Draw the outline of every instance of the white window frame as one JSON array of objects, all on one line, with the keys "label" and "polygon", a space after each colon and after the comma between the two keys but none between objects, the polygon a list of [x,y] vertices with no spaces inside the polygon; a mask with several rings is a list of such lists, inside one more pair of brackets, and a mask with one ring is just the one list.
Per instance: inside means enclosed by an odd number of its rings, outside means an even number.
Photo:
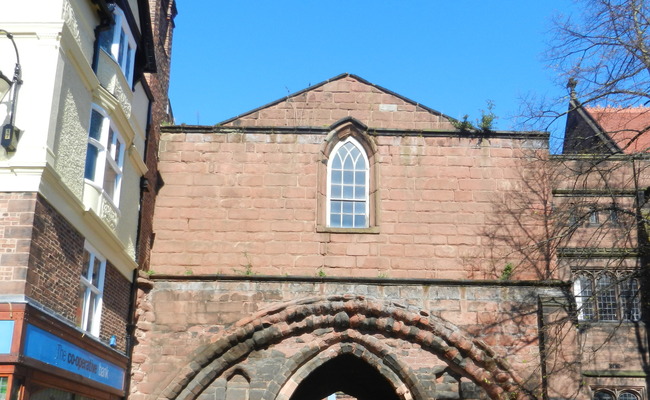
[{"label": "white window frame", "polygon": [[[102,191],[108,199],[112,201],[115,206],[119,205],[124,162],[125,144],[124,140],[104,110],[100,106],[93,105],[90,118],[88,140],[88,147],[94,147],[96,154],[93,165],[94,171],[89,171],[89,162],[88,157],[92,156],[91,152],[87,150],[86,159],[86,167],[84,174],[86,181]],[[115,176],[113,186],[107,191],[105,179],[107,176],[107,168],[111,169]],[[93,123],[93,117],[95,113],[101,116],[100,127],[95,127]],[[99,138],[93,138],[90,132],[95,129],[99,129]]]},{"label": "white window frame", "polygon": [[[337,143],[330,154],[327,165],[327,187],[326,210],[326,226],[331,228],[350,229],[364,229],[370,227],[370,203],[369,195],[370,189],[369,185],[370,179],[370,165],[368,157],[364,148],[357,140],[352,137],[349,137],[344,140]],[[349,142],[353,145],[360,151],[365,163],[365,178],[364,187],[365,191],[363,200],[353,199],[345,199],[344,196],[334,199],[332,196],[332,166],[333,162],[338,155],[339,150]],[[343,226],[333,226],[331,223],[331,206],[333,201],[351,201],[354,203],[365,203],[365,226],[360,226],[345,227]]]},{"label": "white window frame", "polygon": [[137,46],[125,15],[121,8],[117,5],[113,5],[113,15],[115,23],[110,29],[102,34],[113,34],[110,43],[110,49],[103,49],[108,50],[108,52],[120,67],[129,85],[132,85],[136,52]]},{"label": "white window frame", "polygon": [[[79,303],[82,312],[77,324],[80,328],[94,336],[99,338],[103,300],[103,292],[106,264],[106,259],[89,244],[87,242],[84,246],[84,254],[83,261],[88,263],[86,268],[86,263],[82,268],[80,276]],[[100,269],[97,273],[96,286],[93,280],[93,275],[96,267]],[[90,302],[93,297],[95,302]],[[89,257],[86,261],[86,253]],[[82,273],[86,269],[86,275]]]}]

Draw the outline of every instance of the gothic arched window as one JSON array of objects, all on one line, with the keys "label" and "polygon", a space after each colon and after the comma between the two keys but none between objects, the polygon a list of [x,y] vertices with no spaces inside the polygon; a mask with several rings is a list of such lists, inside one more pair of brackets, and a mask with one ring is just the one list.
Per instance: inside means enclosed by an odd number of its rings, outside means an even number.
[{"label": "gothic arched window", "polygon": [[361,144],[351,136],[336,145],[332,152],[327,165],[327,226],[334,228],[367,228],[369,224],[369,163],[368,158]]}]

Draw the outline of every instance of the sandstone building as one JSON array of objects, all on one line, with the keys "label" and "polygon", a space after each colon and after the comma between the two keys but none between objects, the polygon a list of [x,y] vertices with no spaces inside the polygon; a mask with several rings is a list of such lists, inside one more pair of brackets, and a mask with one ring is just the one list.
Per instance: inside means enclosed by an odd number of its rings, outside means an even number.
[{"label": "sandstone building", "polygon": [[635,400],[647,398],[648,368],[648,337],[646,328],[649,315],[647,293],[648,277],[648,202],[650,194],[650,152],[650,108],[622,108],[583,107],[577,99],[573,98],[570,105],[563,154],[552,159],[561,172],[557,177],[554,189],[555,204],[559,213],[564,213],[566,228],[557,248],[558,264],[573,284],[580,349],[581,374],[596,398],[604,400],[624,399]]},{"label": "sandstone building", "polygon": [[0,14],[0,70],[9,75],[19,65],[9,93],[0,100],[1,125],[18,128],[3,132],[0,165],[0,399],[121,398],[128,392],[129,363],[132,340],[133,283],[141,254],[148,254],[149,237],[139,240],[139,226],[152,216],[140,208],[144,178],[150,177],[157,148],[155,132],[167,113],[158,111],[167,104],[167,77],[152,78],[157,69],[167,75],[169,59],[159,57],[161,49],[169,45],[175,10],[172,0],[32,0],[13,2]]},{"label": "sandstone building", "polygon": [[[613,393],[624,400],[645,399],[642,351],[627,363],[628,378],[618,381],[582,367],[582,344],[571,280],[571,266],[556,261],[557,251],[570,245],[545,246],[549,227],[558,226],[551,191],[554,181],[543,173],[548,164],[547,133],[458,130],[449,117],[354,75],[344,74],[214,126],[168,126],[162,130],[159,168],[165,183],[156,203],[154,223],[155,240],[148,279],[141,275],[132,392],[132,399],[321,399],[337,391],[361,399],[586,398]],[[630,344],[622,340],[609,348],[610,357]],[[607,385],[617,387],[608,392],[598,391]]]}]

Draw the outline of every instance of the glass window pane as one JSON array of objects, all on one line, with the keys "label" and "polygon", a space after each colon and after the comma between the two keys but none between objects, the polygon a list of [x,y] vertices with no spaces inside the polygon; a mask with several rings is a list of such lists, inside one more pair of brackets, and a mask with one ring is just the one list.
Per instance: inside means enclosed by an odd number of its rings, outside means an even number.
[{"label": "glass window pane", "polygon": [[0,400],[5,400],[8,398],[7,397],[8,377],[4,376],[5,377],[0,377]]},{"label": "glass window pane", "polygon": [[366,206],[365,202],[356,202],[354,208],[355,209],[354,212],[356,214],[361,214],[365,215],[366,210]]},{"label": "glass window pane", "polygon": [[125,76],[130,80],[132,58],[133,56],[133,52],[131,47],[127,44],[127,48],[126,61],[124,68],[125,68]]},{"label": "glass window pane", "polygon": [[366,164],[365,160],[361,155],[358,159],[356,167],[358,170],[361,169],[365,170],[366,168]]},{"label": "glass window pane", "polygon": [[355,215],[354,218],[354,226],[358,228],[362,228],[366,227],[366,220],[365,215]]},{"label": "glass window pane", "polygon": [[333,170],[332,172],[331,183],[334,184],[338,184],[342,183],[341,178],[342,180],[342,173],[341,171]]},{"label": "glass window pane", "polygon": [[343,198],[348,199],[353,199],[353,186],[345,185],[347,186],[343,186]]},{"label": "glass window pane", "polygon": [[626,320],[636,321],[640,320],[641,315],[640,304],[640,297],[638,280],[633,278],[625,280],[621,284],[621,297],[623,309],[623,318]]},{"label": "glass window pane", "polygon": [[126,44],[127,42],[126,35],[123,29],[122,29],[120,33],[120,40],[119,42],[120,46],[118,52],[118,64],[123,68],[125,64],[123,63],[126,49]]},{"label": "glass window pane", "polygon": [[330,216],[330,226],[333,227],[340,227],[341,225],[341,215],[332,213]]},{"label": "glass window pane", "polygon": [[99,278],[101,270],[101,266],[102,262],[96,256],[94,259],[94,263],[91,282],[97,289],[99,286]]},{"label": "glass window pane", "polygon": [[365,187],[363,186],[355,186],[355,197],[353,198],[360,200],[364,200],[366,196],[365,189]]},{"label": "glass window pane", "polygon": [[332,198],[337,198],[335,199],[341,198],[342,191],[342,187],[339,185],[332,185],[331,190],[331,194]]},{"label": "glass window pane", "polygon": [[618,400],[638,400],[638,396],[635,394],[631,392],[624,392],[619,395]]},{"label": "glass window pane", "polygon": [[348,156],[348,157],[345,158],[343,169],[346,170],[353,170],[354,168],[354,166],[352,158]]},{"label": "glass window pane", "polygon": [[78,295],[77,307],[75,311],[75,321],[78,326],[82,326],[83,318],[84,306],[86,302],[86,293],[87,289],[86,289],[85,285],[81,284],[79,288]]},{"label": "glass window pane", "polygon": [[342,162],[340,156],[340,152],[339,151],[334,157],[332,161],[332,167],[330,167],[334,170],[338,170],[342,169]]},{"label": "glass window pane", "polygon": [[89,143],[87,147],[87,151],[85,163],[85,167],[84,176],[86,179],[93,180],[95,179],[96,169],[96,165],[98,154],[98,149],[93,145]]},{"label": "glass window pane", "polygon": [[331,208],[330,212],[333,213],[341,213],[341,202],[339,201],[332,201],[331,204]]},{"label": "glass window pane", "polygon": [[615,281],[610,275],[603,275],[596,281],[596,297],[599,320],[608,321],[612,321],[617,320],[617,305]]},{"label": "glass window pane", "polygon": [[365,171],[359,171],[355,172],[355,184],[360,185],[365,185]]},{"label": "glass window pane", "polygon": [[344,171],[343,174],[343,182],[346,184],[353,184],[354,182],[354,172],[352,171]]},{"label": "glass window pane", "polygon": [[101,137],[101,131],[103,123],[104,118],[97,110],[92,110],[91,117],[89,132],[89,137],[90,137],[99,141]]},{"label": "glass window pane", "polygon": [[343,202],[343,213],[350,214],[354,213],[353,212],[353,203],[351,202]]},{"label": "glass window pane", "polygon": [[353,227],[353,215],[343,214],[342,219],[342,227],[349,228]]},{"label": "glass window pane", "polygon": [[119,177],[118,173],[114,170],[112,166],[108,160],[106,160],[105,165],[103,188],[108,197],[112,199],[114,198],[115,191],[118,181],[118,177]]},{"label": "glass window pane", "polygon": [[594,396],[594,400],[614,400],[614,399],[613,395],[608,392],[602,391],[597,391]]},{"label": "glass window pane", "polygon": [[87,320],[85,326],[82,326],[83,329],[89,331],[92,329],[97,303],[97,295],[91,291],[90,291],[89,295],[89,299],[87,308]]},{"label": "glass window pane", "polygon": [[91,257],[90,253],[86,250],[84,250],[83,257],[82,276],[86,278],[88,278],[88,272],[90,268]]},{"label": "glass window pane", "polygon": [[99,44],[100,48],[107,52],[109,54],[111,54],[111,46],[113,41],[114,31],[114,26],[116,25],[110,25],[112,26],[107,29],[108,30],[100,31],[99,38]]},{"label": "glass window pane", "polygon": [[576,298],[576,302],[578,310],[578,315],[581,320],[593,320],[595,316],[592,282],[591,277],[582,275],[576,278],[574,285],[574,291]]}]

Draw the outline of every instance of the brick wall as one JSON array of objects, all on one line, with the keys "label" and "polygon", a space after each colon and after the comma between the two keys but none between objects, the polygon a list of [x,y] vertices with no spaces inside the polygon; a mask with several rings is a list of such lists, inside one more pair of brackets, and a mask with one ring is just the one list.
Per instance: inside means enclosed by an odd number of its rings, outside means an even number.
[{"label": "brick wall", "polygon": [[172,39],[173,35],[175,8],[175,0],[149,0],[150,5],[157,72],[145,74],[146,80],[153,96],[153,101],[151,109],[151,120],[148,128],[145,155],[145,162],[149,171],[144,177],[149,183],[148,191],[142,192],[138,245],[138,262],[142,270],[149,270],[151,246],[154,240],[152,221],[158,188],[163,184],[158,172],[158,155],[161,124],[172,122],[172,115],[170,115],[168,94]]},{"label": "brick wall", "polygon": [[[392,135],[372,137],[377,149],[375,168],[378,193],[377,202],[378,233],[338,233],[317,231],[318,225],[323,225],[323,203],[319,203],[319,193],[325,193],[322,154],[326,134],[264,131],[244,132],[228,129],[184,131],[182,127],[162,135],[160,167],[165,183],[157,201],[155,220],[156,241],[152,263],[157,273],[306,275],[435,278],[496,278],[508,261],[518,264],[520,260],[511,248],[489,243],[487,231],[503,224],[502,216],[495,214],[495,205],[501,204],[522,188],[522,155],[536,146],[543,146],[542,141],[496,137],[483,140],[450,133],[446,136],[425,134],[406,136]],[[535,277],[534,268],[514,274],[521,278]],[[532,215],[534,203],[526,213]]]},{"label": "brick wall", "polygon": [[107,262],[105,274],[105,279],[103,291],[103,305],[100,332],[100,339],[107,344],[113,334],[116,338],[117,349],[121,351],[126,351],[127,329],[127,323],[129,316],[129,309],[132,284],[111,264]]},{"label": "brick wall", "polygon": [[28,275],[28,287],[26,295],[68,320],[74,322],[78,304],[79,278],[81,274],[84,239],[69,222],[39,195],[36,205],[33,226],[33,238],[30,253],[30,265]]},{"label": "brick wall", "polygon": [[[78,306],[78,296],[83,259],[84,237],[40,195],[25,193],[0,194],[0,205],[3,217],[0,224],[0,235],[3,246],[0,255],[0,293],[7,294],[25,295],[43,306],[50,311],[74,324]],[[126,323],[128,319],[131,286],[127,278],[121,275],[108,261],[105,274],[103,305],[100,339],[107,344],[111,335],[116,335],[119,350],[126,351]]]}]

